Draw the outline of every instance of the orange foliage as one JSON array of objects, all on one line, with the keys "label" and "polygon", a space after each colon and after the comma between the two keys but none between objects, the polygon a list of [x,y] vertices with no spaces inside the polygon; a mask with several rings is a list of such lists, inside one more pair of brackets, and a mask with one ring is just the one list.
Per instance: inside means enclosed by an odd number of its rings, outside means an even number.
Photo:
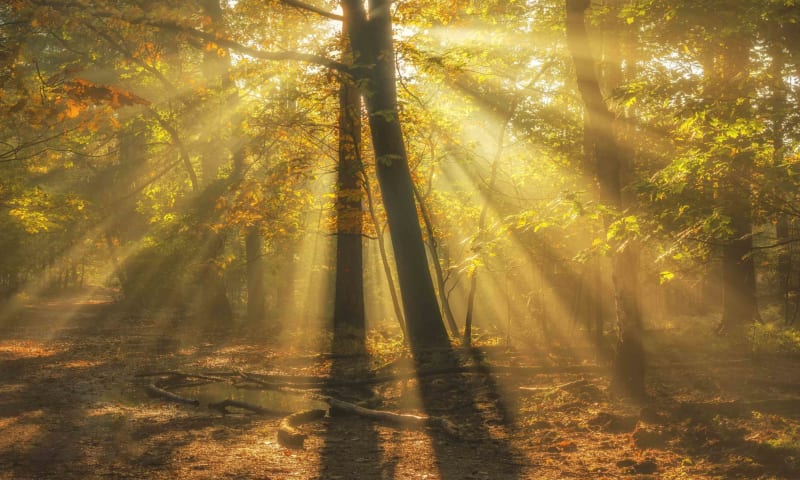
[{"label": "orange foliage", "polygon": [[[84,79],[74,79],[76,80],[65,81],[61,89],[73,99],[80,101],[81,103],[106,104],[116,109],[124,106],[143,105],[149,105],[150,102],[129,92],[116,87],[97,84]],[[73,107],[77,108],[77,104],[71,103],[71,100],[67,100],[68,110],[66,114],[67,118],[74,118],[78,114],[73,111]]]}]

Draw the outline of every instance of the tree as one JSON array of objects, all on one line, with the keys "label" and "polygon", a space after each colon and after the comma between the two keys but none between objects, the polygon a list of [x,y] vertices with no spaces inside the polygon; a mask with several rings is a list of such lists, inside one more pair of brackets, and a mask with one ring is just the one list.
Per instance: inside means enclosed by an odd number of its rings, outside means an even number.
[{"label": "tree", "polygon": [[[624,209],[621,176],[624,166],[623,153],[617,144],[613,129],[615,119],[603,97],[595,68],[595,63],[585,23],[585,13],[590,4],[589,0],[567,0],[567,42],[574,61],[579,91],[585,105],[586,126],[591,137],[591,146],[595,164],[601,199],[615,211],[620,212]],[[641,397],[645,392],[645,360],[642,342],[642,321],[639,308],[638,279],[638,251],[630,245],[623,244],[612,255],[612,279],[614,287],[618,335],[613,370],[613,382],[617,388],[632,396]]]},{"label": "tree", "polygon": [[[756,296],[756,279],[753,252],[752,197],[750,181],[753,172],[755,152],[743,142],[735,142],[724,161],[728,164],[726,175],[720,187],[720,200],[723,210],[729,219],[729,234],[722,249],[723,312],[718,332],[742,332],[744,327],[759,317]],[[734,129],[737,122],[750,117],[750,99],[752,92],[748,75],[750,46],[751,42],[746,32],[737,32],[722,38],[723,49],[716,58],[716,64],[709,65],[720,77],[710,79],[711,85],[718,84],[722,90],[712,91],[720,105],[720,119]],[[746,142],[747,135],[739,137]]]},{"label": "tree", "polygon": [[[363,232],[363,196],[360,175],[362,171],[361,158],[361,99],[357,88],[351,83],[349,78],[343,77],[339,82],[338,156],[336,197],[336,218],[337,234],[335,296],[334,303],[334,330],[336,335],[335,342],[352,343],[355,348],[363,348],[366,328],[364,307],[362,238]],[[341,38],[343,56],[350,57],[350,49],[345,27]]]},{"label": "tree", "polygon": [[428,265],[414,198],[413,188],[397,104],[397,93],[394,63],[394,53],[390,2],[385,0],[369,0],[368,11],[360,0],[343,0],[342,4],[349,37],[352,43],[354,62],[353,74],[365,98],[373,147],[375,154],[376,170],[388,218],[407,326],[407,333],[413,351],[419,354],[422,350],[448,347],[449,342],[437,301]]}]

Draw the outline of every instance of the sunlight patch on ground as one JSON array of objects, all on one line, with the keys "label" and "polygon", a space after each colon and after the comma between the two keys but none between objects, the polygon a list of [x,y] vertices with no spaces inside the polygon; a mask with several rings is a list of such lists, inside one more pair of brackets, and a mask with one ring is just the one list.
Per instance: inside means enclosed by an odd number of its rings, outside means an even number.
[{"label": "sunlight patch on ground", "polygon": [[4,455],[11,451],[16,451],[20,448],[28,445],[42,434],[43,428],[39,422],[45,415],[44,411],[42,409],[25,412],[15,417],[0,419],[0,429],[2,429],[2,435],[0,435],[0,455]]},{"label": "sunlight patch on ground", "polygon": [[33,358],[50,357],[62,352],[62,351],[44,343],[30,340],[22,340],[20,341],[12,341],[0,342],[0,359],[5,360],[9,360],[25,358]]},{"label": "sunlight patch on ground", "polygon": [[[4,384],[0,384],[0,395],[2,395],[14,393],[21,392],[28,388],[28,384],[24,383],[6,383]],[[2,424],[0,424],[0,428],[2,428]]]},{"label": "sunlight patch on ground", "polygon": [[88,408],[84,410],[84,415],[87,417],[97,417],[113,415],[120,416],[130,416],[133,412],[129,409],[114,403],[104,403],[93,408]]},{"label": "sunlight patch on ground", "polygon": [[191,346],[189,347],[179,348],[176,354],[182,356],[189,356],[193,355],[197,353],[199,349],[195,346]]},{"label": "sunlight patch on ground", "polygon": [[101,365],[105,362],[99,361],[91,361],[79,359],[66,362],[59,363],[58,368],[78,369],[85,368],[89,368],[96,367]]}]

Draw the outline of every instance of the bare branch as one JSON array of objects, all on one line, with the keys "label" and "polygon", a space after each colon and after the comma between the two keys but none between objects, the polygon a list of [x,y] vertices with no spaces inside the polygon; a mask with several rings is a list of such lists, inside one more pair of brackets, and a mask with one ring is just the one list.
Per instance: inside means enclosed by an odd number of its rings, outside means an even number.
[{"label": "bare branch", "polygon": [[219,34],[210,33],[177,23],[150,19],[145,17],[133,18],[121,18],[115,13],[99,11],[94,13],[94,16],[104,18],[112,18],[133,24],[153,27],[183,33],[229,49],[250,57],[272,61],[291,60],[319,65],[348,74],[352,68],[349,66],[320,55],[292,51],[270,52],[247,46]]},{"label": "bare branch", "polygon": [[311,12],[317,14],[326,18],[338,21],[344,21],[344,17],[340,15],[330,12],[326,10],[306,3],[298,0],[279,0],[283,3],[289,6],[299,9]]}]

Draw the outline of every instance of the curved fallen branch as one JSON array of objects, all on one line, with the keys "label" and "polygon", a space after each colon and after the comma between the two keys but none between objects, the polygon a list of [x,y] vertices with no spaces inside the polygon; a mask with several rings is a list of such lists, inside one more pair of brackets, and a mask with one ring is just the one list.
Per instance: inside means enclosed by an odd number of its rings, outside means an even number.
[{"label": "curved fallen branch", "polygon": [[330,397],[324,397],[324,401],[330,405],[332,416],[338,413],[347,413],[357,415],[384,423],[405,428],[421,428],[427,426],[440,428],[451,436],[458,436],[458,427],[452,422],[442,417],[421,415],[403,414],[385,411],[375,410],[367,408]]},{"label": "curved fallen branch", "polygon": [[240,372],[240,376],[248,381],[270,389],[277,389],[283,387],[290,387],[298,389],[306,389],[371,385],[395,381],[416,379],[439,375],[458,374],[526,374],[561,373],[593,373],[602,371],[601,367],[590,365],[580,365],[557,367],[494,366],[488,365],[469,365],[465,366],[451,366],[386,374],[358,379],[338,380],[331,377],[317,376],[298,376],[271,374],[260,374]]},{"label": "curved fallen branch", "polygon": [[219,402],[209,403],[208,406],[211,409],[216,410],[223,414],[227,414],[232,413],[227,409],[230,407],[237,408],[253,412],[254,413],[262,415],[274,414],[278,413],[254,404],[230,399],[227,399]]},{"label": "curved fallen branch", "polygon": [[[603,367],[592,365],[540,366],[512,366],[479,364],[477,365],[454,365],[416,370],[411,369],[394,373],[385,373],[354,379],[338,379],[328,376],[297,375],[279,374],[262,374],[239,371],[233,372],[217,372],[210,374],[190,374],[174,371],[145,372],[137,374],[138,377],[165,376],[223,382],[238,377],[264,388],[277,390],[287,387],[298,389],[312,389],[371,385],[389,382],[423,378],[432,376],[454,374],[527,374],[531,375],[553,373],[598,373],[604,371]],[[384,370],[388,365],[378,369]]]},{"label": "curved fallen branch", "polygon": [[297,430],[296,427],[309,422],[323,418],[326,414],[326,410],[320,409],[313,409],[294,413],[284,418],[280,423],[277,435],[277,439],[280,444],[287,447],[296,448],[302,448],[307,435]]},{"label": "curved fallen branch", "polygon": [[519,390],[525,391],[540,392],[555,392],[561,390],[567,390],[574,387],[582,387],[588,385],[589,383],[585,378],[577,380],[558,385],[536,387],[520,386]]},{"label": "curved fallen branch", "polygon": [[[304,396],[324,402],[329,406],[329,410],[321,409],[313,409],[294,413],[284,418],[280,423],[277,436],[279,443],[285,446],[295,448],[302,448],[307,435],[297,430],[298,426],[324,417],[329,411],[332,416],[339,414],[353,414],[388,425],[411,429],[429,427],[439,428],[451,436],[458,436],[459,432],[457,426],[449,420],[442,417],[423,415],[404,414],[371,409],[329,396],[305,392],[299,392]],[[208,407],[224,414],[230,413],[229,408],[238,408],[262,415],[276,413],[260,406],[236,400],[227,399],[219,402],[209,403]],[[197,400],[185,397],[169,392],[151,383],[147,386],[147,390],[150,395],[166,399],[172,402],[197,406],[201,403]],[[248,378],[265,388],[274,388],[285,391],[297,391],[289,387],[281,387],[277,385],[264,385],[268,382],[262,382],[252,379],[250,375],[242,373],[242,378]],[[188,377],[200,377],[192,375],[184,375]]]},{"label": "curved fallen branch", "polygon": [[151,383],[147,385],[146,389],[149,395],[156,397],[162,398],[173,402],[181,404],[189,404],[195,406],[199,406],[200,404],[199,400],[185,397],[169,392]]},{"label": "curved fallen branch", "polygon": [[194,374],[171,370],[166,371],[144,372],[137,373],[134,377],[143,377],[166,376],[177,378],[197,379],[218,382],[222,382],[226,380],[223,376],[227,374],[214,375],[204,374]]}]

